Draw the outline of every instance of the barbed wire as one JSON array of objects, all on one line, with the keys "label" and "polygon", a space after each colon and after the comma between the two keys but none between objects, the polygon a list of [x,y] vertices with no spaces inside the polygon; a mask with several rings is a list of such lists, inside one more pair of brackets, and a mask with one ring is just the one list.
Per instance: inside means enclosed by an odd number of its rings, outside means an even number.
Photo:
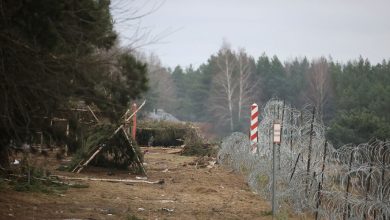
[{"label": "barbed wire", "polygon": [[[252,190],[268,199],[271,199],[272,173],[272,146],[276,151],[276,196],[277,206],[288,206],[299,213],[308,211],[314,213],[316,218],[331,219],[390,219],[390,141],[373,140],[359,145],[346,145],[336,150],[326,139],[325,134],[326,128],[316,115],[314,106],[306,106],[300,111],[287,105],[281,100],[271,99],[261,112],[261,121],[259,125],[258,149],[256,154],[252,154],[248,137],[241,133],[233,133],[222,141],[221,149],[218,154],[218,159],[221,164],[228,165],[236,171],[246,175],[248,183]],[[276,121],[281,123],[282,128],[280,145],[274,145],[272,133],[273,125]]]}]

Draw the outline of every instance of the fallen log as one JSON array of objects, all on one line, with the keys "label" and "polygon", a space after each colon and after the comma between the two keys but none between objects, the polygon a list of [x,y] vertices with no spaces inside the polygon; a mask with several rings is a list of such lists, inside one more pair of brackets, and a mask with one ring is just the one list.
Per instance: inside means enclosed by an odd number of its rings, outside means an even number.
[{"label": "fallen log", "polygon": [[163,184],[165,183],[164,179],[162,179],[155,181],[140,180],[128,179],[119,179],[101,178],[82,177],[72,177],[56,175],[52,175],[51,177],[54,177],[65,180],[72,180],[91,181],[98,181],[109,182],[113,182],[132,183],[138,183],[157,184]]},{"label": "fallen log", "polygon": [[167,154],[181,154],[183,151],[183,149],[174,149],[173,150],[169,150],[168,149]]}]

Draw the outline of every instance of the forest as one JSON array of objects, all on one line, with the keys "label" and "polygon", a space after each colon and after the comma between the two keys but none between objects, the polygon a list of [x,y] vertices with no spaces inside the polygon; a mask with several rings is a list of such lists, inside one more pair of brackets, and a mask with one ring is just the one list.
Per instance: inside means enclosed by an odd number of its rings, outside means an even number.
[{"label": "forest", "polygon": [[328,139],[338,146],[350,143],[356,144],[365,142],[376,138],[384,140],[390,136],[390,60],[375,64],[362,57],[341,63],[330,58],[322,57],[310,60],[304,57],[285,61],[279,60],[277,56],[269,56],[263,53],[260,57],[253,57],[242,48],[235,50],[227,43],[223,43],[220,50],[209,56],[211,57],[197,68],[176,66],[173,70],[165,67],[157,61],[149,62],[149,69],[150,89],[146,95],[155,108],[162,108],[184,121],[204,122],[213,124],[216,132],[223,136],[234,131],[240,131],[247,133],[249,129],[249,113],[250,105],[255,102],[262,108],[270,98],[276,98],[284,101],[294,107],[299,109],[307,105],[315,106],[323,122],[327,127],[327,133]]},{"label": "forest", "polygon": [[6,146],[9,141],[15,139],[23,141],[27,134],[33,133],[42,118],[54,116],[58,111],[72,107],[80,100],[96,106],[112,121],[116,121],[133,100],[147,99],[147,110],[162,108],[183,121],[210,123],[221,138],[234,130],[248,133],[249,107],[255,101],[261,108],[270,98],[277,98],[298,109],[309,104],[315,106],[322,120],[327,127],[327,136],[337,147],[349,143],[361,143],[373,138],[384,139],[390,137],[390,60],[384,60],[380,63],[372,63],[363,56],[343,64],[330,58],[321,57],[310,60],[304,57],[283,61],[276,56],[264,54],[259,57],[254,57],[247,53],[244,48],[234,49],[228,42],[223,42],[221,48],[196,68],[190,65],[185,67],[166,68],[156,55],[148,55],[139,50],[122,46],[114,29],[112,16],[110,10],[110,1],[23,1],[1,1],[0,65],[0,102],[2,106],[0,110],[0,146]]}]

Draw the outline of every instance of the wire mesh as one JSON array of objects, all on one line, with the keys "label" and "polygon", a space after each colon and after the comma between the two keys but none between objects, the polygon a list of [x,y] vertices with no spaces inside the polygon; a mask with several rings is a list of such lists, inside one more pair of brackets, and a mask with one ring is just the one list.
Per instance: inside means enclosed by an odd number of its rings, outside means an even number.
[{"label": "wire mesh", "polygon": [[[356,146],[352,145],[346,145],[336,149],[326,141],[325,134],[326,128],[320,119],[316,116],[314,107],[306,106],[300,111],[287,105],[283,101],[272,99],[265,106],[261,112],[261,120],[259,127],[258,150],[256,154],[252,154],[248,137],[241,133],[233,133],[222,141],[221,149],[218,154],[218,159],[220,163],[231,167],[237,172],[245,174],[249,185],[253,191],[268,199],[271,199],[272,173],[272,147],[276,147],[276,206],[289,206],[297,212],[315,212],[316,218],[327,219],[390,219],[390,141],[373,140]],[[273,144],[272,128],[274,122],[280,122],[282,126],[281,139],[280,145]]]}]

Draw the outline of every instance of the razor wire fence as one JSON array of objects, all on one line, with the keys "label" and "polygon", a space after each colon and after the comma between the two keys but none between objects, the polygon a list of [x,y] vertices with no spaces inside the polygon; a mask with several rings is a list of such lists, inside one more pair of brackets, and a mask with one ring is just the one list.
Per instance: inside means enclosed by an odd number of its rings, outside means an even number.
[{"label": "razor wire fence", "polygon": [[[390,141],[375,140],[355,146],[349,144],[336,150],[325,138],[325,127],[320,119],[316,117],[315,108],[311,106],[306,106],[300,111],[287,105],[282,101],[273,99],[269,101],[261,112],[261,121],[259,125],[259,142],[256,154],[250,152],[251,147],[248,137],[241,133],[234,133],[224,139],[218,155],[219,162],[233,168],[236,172],[240,172],[246,175],[248,183],[252,190],[268,199],[271,199],[272,175],[272,147],[276,147],[276,171],[275,180],[277,184],[276,195],[277,206],[289,205],[297,212],[312,212],[316,219],[390,219]],[[282,127],[281,138],[281,144],[273,145],[273,125],[276,121],[280,122]]]}]

